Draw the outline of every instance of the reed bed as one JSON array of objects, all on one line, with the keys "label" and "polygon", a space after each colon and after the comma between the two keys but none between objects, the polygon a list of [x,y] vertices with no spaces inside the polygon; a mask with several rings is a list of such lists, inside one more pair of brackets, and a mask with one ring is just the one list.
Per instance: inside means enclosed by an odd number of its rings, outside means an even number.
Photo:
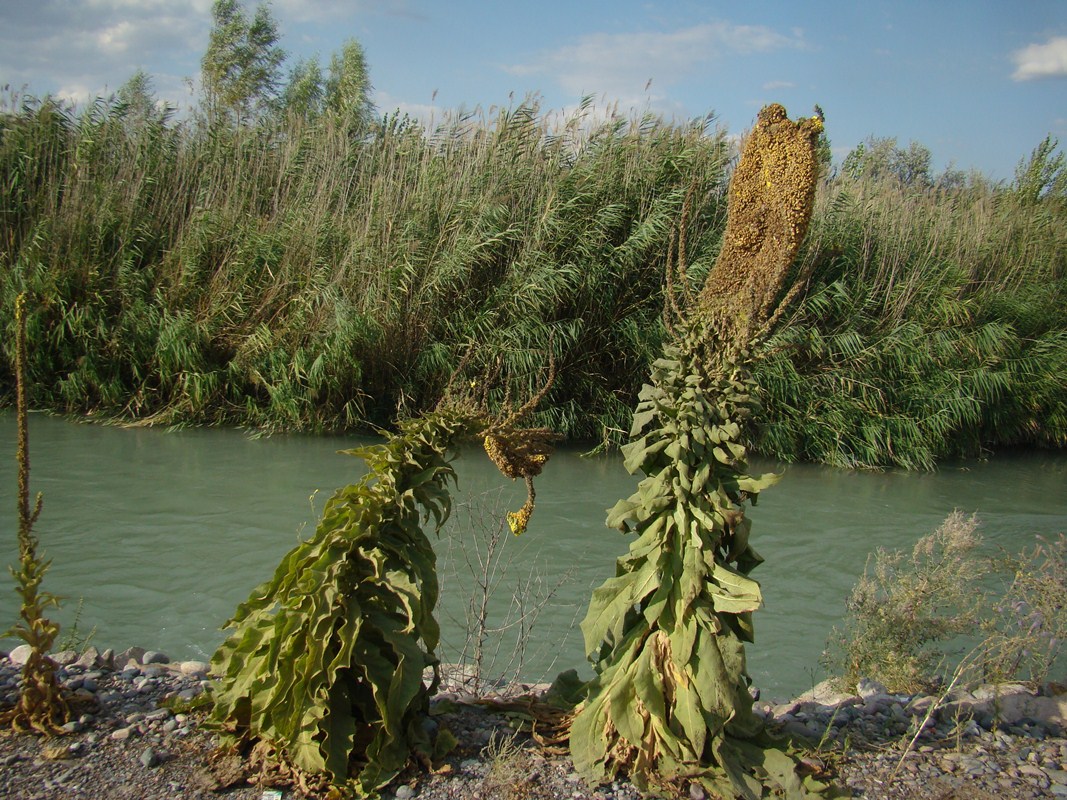
[{"label": "reed bed", "polygon": [[814,226],[798,271],[806,286],[802,300],[775,333],[755,370],[765,396],[761,451],[788,459],[800,457],[848,467],[893,465],[928,469],[944,458],[983,455],[1000,445],[1062,446],[1067,442],[1067,210],[1063,196],[1029,202],[1011,188],[977,181],[957,190],[917,189],[888,181],[872,183],[841,178],[825,186],[818,200]]},{"label": "reed bed", "polygon": [[[564,120],[542,112],[535,102],[448,117],[430,129],[392,115],[357,133],[326,115],[311,123],[297,118],[242,128],[132,116],[113,100],[74,110],[47,100],[18,99],[0,112],[0,326],[13,333],[14,298],[28,291],[29,381],[34,406],[140,424],[232,424],[265,431],[366,429],[430,407],[468,351],[498,371],[494,400],[526,396],[540,384],[551,348],[559,375],[535,422],[592,444],[619,442],[651,362],[661,350],[664,271],[685,197],[693,189],[686,243],[689,280],[698,288],[720,247],[733,149],[711,118],[676,124],[654,117],[622,118],[584,106]],[[1062,196],[1031,197],[975,178],[951,191],[841,178],[821,187],[811,234],[796,268],[802,287],[755,365],[764,407],[755,447],[768,455],[854,466],[930,466],[939,459],[1015,443],[1062,447],[1067,440],[1067,313],[1064,309],[1067,226]],[[13,397],[13,335],[8,335],[0,365],[0,390]]]}]

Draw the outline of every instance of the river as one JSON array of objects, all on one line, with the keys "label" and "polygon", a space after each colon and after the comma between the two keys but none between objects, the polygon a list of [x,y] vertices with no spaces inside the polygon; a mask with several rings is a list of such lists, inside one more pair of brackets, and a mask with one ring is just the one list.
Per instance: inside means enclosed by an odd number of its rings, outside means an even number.
[{"label": "river", "polygon": [[[65,599],[54,616],[63,626],[60,643],[73,631],[101,648],[137,645],[162,650],[175,659],[206,659],[223,638],[220,627],[253,587],[269,578],[283,554],[311,530],[329,493],[364,474],[361,461],[336,452],[371,440],[365,438],[282,435],[256,439],[236,430],[189,429],[176,432],[84,424],[40,414],[30,415],[31,491],[44,493],[44,510],[35,529],[43,553],[53,561],[43,588]],[[1067,532],[1067,454],[1060,452],[1001,453],[989,461],[950,464],[933,473],[849,472],[811,465],[791,465],[751,512],[753,545],[767,561],[752,574],[763,586],[766,607],[755,615],[756,643],[748,647],[749,669],[765,696],[784,700],[822,679],[819,658],[831,628],[841,620],[846,597],[874,548],[909,548],[955,509],[978,514],[988,547],[1017,551],[1038,536]],[[626,473],[617,454],[583,458],[578,450],[564,448],[552,458],[538,482],[537,509],[525,536],[501,535],[488,625],[505,623],[515,594],[526,599],[528,628],[520,671],[527,680],[546,679],[572,666],[589,675],[578,627],[592,589],[614,573],[614,559],[626,551],[628,538],[604,526],[605,510],[633,491],[637,480]],[[438,542],[444,660],[455,659],[465,643],[465,610],[475,593],[479,546],[508,509],[517,510],[525,495],[524,487],[500,476],[477,446],[458,457],[457,511]],[[0,563],[16,562],[16,424],[11,411],[0,414]],[[492,635],[484,657],[488,674],[507,675],[515,669],[515,624],[506,635]],[[16,621],[19,601],[6,569],[0,577],[0,629]],[[778,465],[756,461],[756,471],[778,471]],[[551,595],[536,616],[537,596]]]}]

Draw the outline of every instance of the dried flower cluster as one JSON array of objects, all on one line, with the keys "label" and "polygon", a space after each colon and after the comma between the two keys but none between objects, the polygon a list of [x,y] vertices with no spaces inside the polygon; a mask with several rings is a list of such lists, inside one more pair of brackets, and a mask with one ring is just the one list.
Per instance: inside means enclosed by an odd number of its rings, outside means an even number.
[{"label": "dried flower cluster", "polygon": [[817,173],[815,142],[823,127],[822,121],[816,117],[791,121],[782,105],[770,104],[760,111],[756,125],[746,138],[741,160],[729,186],[728,221],[721,251],[701,293],[700,304],[713,327],[719,329],[726,341],[746,343],[758,333],[770,314],[806,234],[813,210]]}]

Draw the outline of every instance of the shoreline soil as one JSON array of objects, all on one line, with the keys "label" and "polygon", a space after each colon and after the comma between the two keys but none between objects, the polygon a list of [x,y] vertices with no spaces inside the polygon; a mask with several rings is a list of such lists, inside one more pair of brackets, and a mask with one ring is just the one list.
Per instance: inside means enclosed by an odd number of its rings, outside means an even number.
[{"label": "shoreline soil", "polygon": [[[804,767],[829,778],[859,798],[921,798],[981,800],[988,798],[1067,798],[1067,696],[1062,685],[1049,684],[1040,692],[1018,683],[939,697],[892,695],[873,682],[861,682],[859,695],[839,694],[824,683],[789,703],[756,702],[771,728],[812,741]],[[274,798],[264,787],[248,784],[239,763],[214,756],[215,734],[200,727],[203,712],[179,710],[205,691],[208,665],[201,662],[172,662],[162,653],[134,648],[117,655],[92,648],[81,654],[70,651],[54,654],[59,676],[79,711],[63,736],[49,739],[0,731],[0,799],[41,800],[88,798],[103,800],[143,800],[163,798],[258,800]],[[437,773],[412,769],[383,791],[382,797],[398,800],[441,800],[461,798],[636,800],[641,794],[625,779],[591,787],[575,773],[568,757],[542,753],[525,733],[517,732],[499,694],[480,698],[446,679],[431,708],[433,723],[449,729],[460,742]],[[18,648],[10,654],[0,653],[0,703],[11,703],[18,688],[22,655]],[[502,688],[505,695],[536,691],[541,687],[519,685]],[[297,787],[275,787],[286,800],[303,796]],[[679,796],[701,799],[704,792],[695,786]]]}]

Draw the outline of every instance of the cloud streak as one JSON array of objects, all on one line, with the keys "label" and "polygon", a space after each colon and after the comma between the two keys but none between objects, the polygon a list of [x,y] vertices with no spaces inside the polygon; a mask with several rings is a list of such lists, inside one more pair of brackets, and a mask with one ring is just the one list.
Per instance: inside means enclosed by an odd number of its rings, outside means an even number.
[{"label": "cloud streak", "polygon": [[33,92],[40,91],[42,83],[60,98],[83,101],[99,93],[115,91],[141,67],[158,76],[157,89],[176,95],[169,100],[178,100],[179,77],[165,74],[145,59],[160,53],[170,53],[169,61],[194,73],[210,27],[210,0],[88,0],[82,4],[65,0],[43,0],[37,3],[16,3],[4,8],[4,25],[0,26],[0,80],[18,89],[24,84]]},{"label": "cloud streak", "polygon": [[[423,15],[414,10],[412,0],[274,0],[272,8],[278,17],[299,22],[327,22],[333,24],[354,19],[360,15],[374,14],[415,19],[423,19]],[[252,2],[246,2],[246,7],[250,9],[256,5]]]},{"label": "cloud streak", "polygon": [[702,65],[722,57],[763,53],[784,49],[806,47],[801,34],[784,35],[764,26],[738,25],[717,21],[664,32],[641,32],[616,34],[598,33],[583,36],[575,42],[542,54],[530,62],[505,66],[505,71],[518,76],[546,76],[571,94],[598,93],[627,102],[659,99],[645,90],[650,80],[657,89],[672,86],[694,72]]},{"label": "cloud streak", "polygon": [[1012,57],[1016,65],[1012,78],[1016,81],[1024,81],[1048,78],[1067,77],[1067,36],[1051,37],[1045,44],[1032,44],[1015,52]]}]

